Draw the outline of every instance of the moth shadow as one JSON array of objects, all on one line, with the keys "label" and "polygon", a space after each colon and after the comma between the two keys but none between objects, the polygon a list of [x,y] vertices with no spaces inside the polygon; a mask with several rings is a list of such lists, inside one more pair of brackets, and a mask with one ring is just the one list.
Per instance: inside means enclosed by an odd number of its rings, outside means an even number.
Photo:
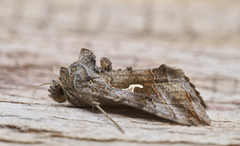
[{"label": "moth shadow", "polygon": [[[142,122],[159,122],[160,126],[161,124],[168,125],[179,125],[178,123],[161,118],[141,110],[136,109],[131,107],[104,107],[103,110],[112,117],[114,115],[119,115],[126,118],[130,118],[137,121]],[[81,108],[79,109],[85,110],[89,112],[91,112],[95,114],[104,114],[96,108]],[[77,108],[72,106],[67,106],[67,107],[72,108]]]}]

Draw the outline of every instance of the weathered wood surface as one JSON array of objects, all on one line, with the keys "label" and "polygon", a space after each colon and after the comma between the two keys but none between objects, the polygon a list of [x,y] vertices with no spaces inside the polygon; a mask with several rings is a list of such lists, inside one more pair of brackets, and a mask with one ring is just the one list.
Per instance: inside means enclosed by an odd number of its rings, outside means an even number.
[{"label": "weathered wood surface", "polygon": [[[44,145],[78,145],[82,144],[95,145],[157,145],[161,144],[172,145],[240,145],[240,65],[239,33],[240,19],[240,4],[236,1],[198,1],[193,2],[185,1],[172,1],[164,2],[152,1],[148,3],[135,0],[130,2],[122,0],[111,1],[103,0],[99,2],[84,0],[80,1],[74,0],[69,1],[57,0],[0,0],[0,140],[0,145],[23,145],[27,144]],[[211,126],[181,126],[132,109],[105,109],[120,126],[125,130],[125,134],[121,133],[104,115],[97,110],[72,108],[68,103],[60,104],[54,102],[48,96],[47,85],[38,90],[33,100],[31,96],[34,87],[45,82],[52,82],[52,67],[58,65],[67,66],[77,60],[79,51],[83,47],[90,49],[96,54],[99,66],[99,58],[105,56],[110,58],[115,69],[131,66],[135,68],[149,68],[156,67],[163,63],[172,66],[182,68],[201,93],[208,106],[207,112],[212,120]],[[58,67],[54,72],[54,79],[58,76]]]}]

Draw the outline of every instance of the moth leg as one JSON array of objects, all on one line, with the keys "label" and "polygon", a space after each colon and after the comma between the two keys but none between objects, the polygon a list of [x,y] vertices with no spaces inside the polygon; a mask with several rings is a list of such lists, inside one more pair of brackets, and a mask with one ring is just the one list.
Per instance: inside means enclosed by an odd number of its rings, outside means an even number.
[{"label": "moth leg", "polygon": [[67,93],[72,96],[67,96],[70,97],[69,101],[75,101],[71,103],[75,104],[74,105],[78,107],[80,105],[75,103],[79,103],[79,101],[83,102],[93,107],[95,107],[99,110],[109,119],[113,122],[122,133],[124,133],[123,129],[106,113],[103,109],[99,106],[100,104],[97,99],[95,94],[93,93],[97,93],[99,92],[94,92],[90,89],[92,88],[86,88],[86,87],[81,89],[84,91],[80,92],[82,91],[76,91],[70,90],[65,93]]},{"label": "moth leg", "polygon": [[122,128],[108,115],[100,106],[96,105],[95,107],[99,109],[97,110],[99,110],[110,120],[117,126],[120,131],[124,134],[124,132]]}]

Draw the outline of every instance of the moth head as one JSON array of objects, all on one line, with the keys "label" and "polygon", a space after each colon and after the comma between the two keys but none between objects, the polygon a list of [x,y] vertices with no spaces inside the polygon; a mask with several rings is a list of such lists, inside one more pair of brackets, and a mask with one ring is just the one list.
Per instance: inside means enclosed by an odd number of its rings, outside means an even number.
[{"label": "moth head", "polygon": [[59,103],[65,102],[66,101],[66,97],[65,97],[63,89],[59,81],[55,80],[53,80],[52,83],[52,85],[50,85],[50,89],[47,90],[50,92],[49,97],[50,97],[55,101]]}]

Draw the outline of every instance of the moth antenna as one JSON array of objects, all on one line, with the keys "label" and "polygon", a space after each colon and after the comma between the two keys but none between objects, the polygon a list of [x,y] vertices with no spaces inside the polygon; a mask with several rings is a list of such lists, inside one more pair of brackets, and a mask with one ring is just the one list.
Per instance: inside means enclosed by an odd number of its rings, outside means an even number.
[{"label": "moth antenna", "polygon": [[54,65],[52,68],[52,74],[51,72],[52,78],[53,81],[54,79],[54,72],[57,67],[61,67],[61,65]]},{"label": "moth antenna", "polygon": [[[33,100],[37,89],[42,86],[50,84],[54,84],[52,83],[45,83],[41,84],[35,87],[32,94],[32,98]],[[54,72],[57,66],[58,67],[62,67],[59,65],[54,65],[52,68],[52,74],[51,72],[52,76],[52,79],[54,79]]]},{"label": "moth antenna", "polygon": [[124,134],[124,132],[122,128],[108,115],[100,106],[96,105],[94,106],[99,109],[104,115],[114,123],[123,134]]},{"label": "moth antenna", "polygon": [[50,84],[54,84],[52,83],[45,83],[41,84],[35,87],[32,94],[32,95],[33,100],[37,89],[42,86]]}]

